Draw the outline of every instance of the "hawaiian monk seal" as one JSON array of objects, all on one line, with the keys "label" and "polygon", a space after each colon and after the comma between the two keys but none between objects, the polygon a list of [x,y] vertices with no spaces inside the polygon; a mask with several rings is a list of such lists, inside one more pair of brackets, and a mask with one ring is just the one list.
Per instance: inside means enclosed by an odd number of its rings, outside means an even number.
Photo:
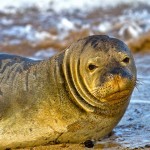
[{"label": "hawaiian monk seal", "polygon": [[0,148],[19,148],[39,145],[61,143],[82,143],[87,140],[96,140],[108,134],[117,124],[123,115],[128,105],[133,90],[136,84],[136,69],[134,61],[130,51],[126,45],[120,40],[103,35],[93,35],[77,41],[64,51],[46,60],[37,61],[13,55],[3,54],[0,55]]}]

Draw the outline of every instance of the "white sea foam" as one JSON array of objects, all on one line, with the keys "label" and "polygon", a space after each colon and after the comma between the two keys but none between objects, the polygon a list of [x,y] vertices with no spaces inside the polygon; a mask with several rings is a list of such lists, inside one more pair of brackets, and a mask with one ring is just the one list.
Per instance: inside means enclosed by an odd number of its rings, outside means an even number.
[{"label": "white sea foam", "polygon": [[139,100],[131,100],[131,103],[137,103],[146,104],[150,104],[150,100],[141,100],[137,99]]},{"label": "white sea foam", "polygon": [[66,18],[61,18],[60,22],[58,23],[57,27],[60,33],[58,37],[59,40],[62,40],[68,35],[69,31],[73,30],[77,29],[76,28],[73,22],[72,22]]},{"label": "white sea foam", "polygon": [[[52,39],[56,39],[62,40],[67,36],[68,36],[70,30],[71,30],[75,31],[78,27],[79,26],[83,29],[89,29],[91,32],[93,28],[93,30],[96,31],[100,31],[98,32],[109,34],[109,32],[114,31],[117,25],[118,26],[119,24],[118,33],[120,37],[124,37],[125,39],[130,38],[137,38],[142,33],[146,32],[150,30],[150,14],[147,10],[139,11],[141,12],[130,10],[129,10],[124,12],[126,13],[116,18],[111,18],[108,20],[107,18],[103,17],[103,21],[102,21],[97,25],[90,24],[90,22],[83,22],[82,20],[78,19],[71,19],[66,17],[66,16],[59,18],[56,25],[57,27],[58,32],[58,36],[56,37],[45,31],[36,31],[39,29],[33,29],[35,28],[31,26],[33,25],[28,24],[24,26],[19,25],[13,26],[7,29],[6,31],[4,30],[2,34],[9,36],[10,35],[16,36],[19,38],[24,37],[28,40],[33,41],[38,41],[49,38]],[[19,8],[20,12],[26,8],[32,7],[36,7],[43,12],[49,9],[54,11],[55,12],[59,12],[63,10],[65,10],[68,12],[72,12],[76,13],[75,9],[78,9],[80,11],[85,11],[90,12],[88,11],[93,10],[97,7],[98,8],[104,7],[102,8],[108,8],[108,6],[112,6],[113,7],[119,4],[127,3],[132,5],[136,5],[138,3],[136,2],[141,2],[145,3],[149,5],[150,1],[142,0],[136,0],[138,1],[130,0],[126,0],[122,1],[118,0],[104,0],[106,1],[100,0],[80,0],[82,1],[78,2],[75,0],[37,0],[4,0],[6,1],[2,1],[0,7],[0,11],[2,11],[8,13],[12,13],[16,12]],[[9,25],[13,24],[13,20],[3,17],[1,21],[3,25]],[[79,13],[82,15],[86,15],[88,13]],[[44,12],[42,16],[40,17],[45,16]],[[61,13],[58,14],[61,16]]]},{"label": "white sea foam", "polygon": [[56,54],[56,50],[49,48],[51,49],[45,50],[41,50],[34,54],[32,58],[35,59],[41,59],[51,57],[55,54]]},{"label": "white sea foam", "polygon": [[106,33],[104,32],[107,32],[112,29],[112,24],[110,22],[106,21],[105,21],[101,23],[100,23],[98,27],[98,31]]},{"label": "white sea foam", "polygon": [[[66,18],[62,18],[58,26],[58,28],[61,30],[65,30],[63,29],[68,30],[73,30],[75,27],[73,23],[69,20]],[[65,27],[65,28],[64,29],[64,27]]]},{"label": "white sea foam", "polygon": [[14,26],[8,29],[3,31],[3,35],[13,36],[17,36],[19,38],[24,38],[24,36],[27,40],[36,42],[41,41],[47,39],[55,39],[56,37],[51,35],[51,34],[45,31],[37,31],[31,26],[33,25],[28,24],[24,26]]},{"label": "white sea foam", "polygon": [[15,9],[19,9],[23,7],[26,8],[35,6],[35,7],[39,8],[39,9],[44,11],[50,8],[57,12],[64,10],[71,11],[75,9],[77,9],[85,11],[89,11],[94,8],[101,7],[105,8],[106,7],[110,6],[113,7],[119,4],[128,4],[132,5],[132,4],[136,5],[139,2],[145,3],[149,5],[150,3],[150,1],[144,0],[123,0],[125,1],[115,0],[96,0],[90,1],[92,0],[80,0],[80,2],[78,2],[75,0],[39,0],[3,0],[5,1],[1,1],[0,10],[3,11],[10,13],[15,12]]},{"label": "white sea foam", "polygon": [[12,19],[7,19],[4,17],[0,19],[2,20],[1,21],[2,25],[12,25],[13,21]]},{"label": "white sea foam", "polygon": [[141,27],[137,24],[135,22],[132,22],[124,24],[120,30],[119,31],[119,35],[123,37],[127,36],[131,38],[137,38],[143,31]]}]

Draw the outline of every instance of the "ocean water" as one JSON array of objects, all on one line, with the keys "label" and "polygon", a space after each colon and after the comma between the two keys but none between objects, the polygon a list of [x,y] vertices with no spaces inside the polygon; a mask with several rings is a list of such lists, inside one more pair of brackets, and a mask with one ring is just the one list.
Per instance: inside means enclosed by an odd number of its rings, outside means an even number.
[{"label": "ocean water", "polygon": [[61,45],[64,45],[64,41],[69,38],[71,32],[81,32],[85,31],[88,35],[97,34],[108,34],[125,40],[139,37],[143,33],[147,33],[150,29],[150,1],[142,0],[123,0],[125,1],[115,0],[114,1],[108,0],[103,1],[101,0],[96,0],[92,1],[88,0],[82,0],[78,3],[74,0],[17,0],[6,0],[1,2],[0,9],[0,18],[1,16],[0,25],[0,30],[2,31],[0,37],[0,41],[3,45],[8,43],[13,44],[18,44],[23,41],[27,41],[31,45],[35,45],[40,42],[47,40],[56,41],[56,40],[61,42]]},{"label": "ocean water", "polygon": [[12,10],[13,9],[15,13],[15,9],[19,9],[32,7],[36,7],[42,11],[45,11],[49,9],[53,9],[55,11],[60,11],[64,10],[71,11],[75,9],[77,9],[83,11],[87,11],[92,10],[95,8],[102,8],[115,7],[120,4],[126,4],[133,5],[137,5],[137,3],[143,3],[149,5],[150,3],[149,1],[145,0],[126,0],[122,1],[118,0],[104,0],[106,1],[100,0],[92,0],[94,1],[88,0],[81,0],[78,4],[76,0],[40,0],[4,0],[6,1],[1,1],[0,10],[5,11],[9,13],[11,12],[8,10]]}]

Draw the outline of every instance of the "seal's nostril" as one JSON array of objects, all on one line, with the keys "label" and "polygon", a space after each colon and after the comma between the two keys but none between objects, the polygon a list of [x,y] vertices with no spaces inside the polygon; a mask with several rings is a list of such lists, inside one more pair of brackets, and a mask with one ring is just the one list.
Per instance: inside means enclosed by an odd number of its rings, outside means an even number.
[{"label": "seal's nostril", "polygon": [[130,61],[129,57],[125,57],[122,61],[127,64],[128,62],[129,64],[129,59]]},{"label": "seal's nostril", "polygon": [[131,79],[132,77],[132,75],[130,74],[131,73],[126,70],[122,68],[116,67],[118,68],[112,68],[112,71],[111,69],[110,74],[114,75],[118,75],[122,77]]}]

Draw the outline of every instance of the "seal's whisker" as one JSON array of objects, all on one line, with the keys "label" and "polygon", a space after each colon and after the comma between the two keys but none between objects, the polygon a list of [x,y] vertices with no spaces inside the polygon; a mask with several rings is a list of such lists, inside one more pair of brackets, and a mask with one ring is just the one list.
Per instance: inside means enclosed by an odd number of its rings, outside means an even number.
[{"label": "seal's whisker", "polygon": [[134,86],[136,86],[144,84],[144,83],[141,78],[138,78],[136,81],[136,85]]},{"label": "seal's whisker", "polygon": [[139,88],[138,87],[144,83],[143,80],[142,82],[140,78],[138,78],[135,83],[135,87],[139,92]]},{"label": "seal's whisker", "polygon": [[138,85],[136,83],[135,88],[139,91],[140,91]]}]

